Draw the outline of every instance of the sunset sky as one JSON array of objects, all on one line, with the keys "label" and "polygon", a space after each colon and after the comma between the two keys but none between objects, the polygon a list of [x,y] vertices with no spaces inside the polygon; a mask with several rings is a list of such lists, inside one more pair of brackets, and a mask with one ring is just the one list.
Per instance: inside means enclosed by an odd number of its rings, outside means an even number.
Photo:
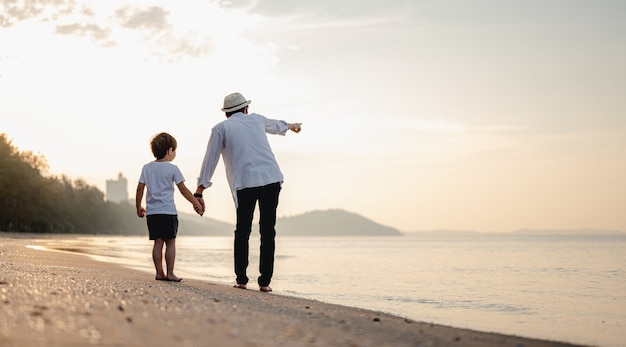
[{"label": "sunset sky", "polygon": [[[253,101],[249,110],[273,118],[303,123],[303,132],[269,137],[285,177],[279,210],[279,217],[338,207],[404,231],[435,229],[506,231],[524,228],[549,229],[591,228],[626,231],[626,1],[533,0],[423,1],[415,0],[347,1],[249,1],[127,1],[0,1],[0,130],[21,150],[43,154],[51,167],[48,174],[81,178],[105,191],[105,181],[122,173],[129,181],[129,199],[133,196],[142,165],[154,159],[147,144],[152,135],[163,130],[177,137],[179,145],[176,161],[193,191],[212,125],[226,118],[220,110],[224,96],[237,90]],[[234,224],[234,206],[221,164],[206,195],[207,216]],[[179,212],[193,213],[192,207],[177,192]]]}]

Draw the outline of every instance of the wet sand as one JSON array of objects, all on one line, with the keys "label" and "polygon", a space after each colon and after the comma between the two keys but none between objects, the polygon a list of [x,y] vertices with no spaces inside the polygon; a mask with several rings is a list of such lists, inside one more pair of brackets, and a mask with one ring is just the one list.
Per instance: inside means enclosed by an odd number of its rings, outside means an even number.
[{"label": "wet sand", "polygon": [[329,304],[271,293],[261,293],[255,285],[243,290],[198,280],[186,279],[179,283],[154,280],[153,275],[104,262],[99,262],[83,254],[27,248],[35,243],[32,236],[26,237],[9,233],[0,233],[0,346],[78,346],[93,345],[116,346],[365,346],[478,346],[544,347],[575,346],[570,344],[475,331],[409,320],[378,312]]}]

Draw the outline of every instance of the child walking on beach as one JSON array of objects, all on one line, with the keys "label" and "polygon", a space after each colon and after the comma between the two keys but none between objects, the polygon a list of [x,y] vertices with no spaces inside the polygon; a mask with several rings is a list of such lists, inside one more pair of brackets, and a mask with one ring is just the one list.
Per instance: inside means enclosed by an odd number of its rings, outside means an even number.
[{"label": "child walking on beach", "polygon": [[[136,208],[138,217],[146,217],[150,240],[154,240],[152,255],[156,272],[156,280],[180,282],[182,279],[176,276],[173,271],[176,253],[175,243],[178,227],[177,210],[174,201],[174,185],[176,185],[183,196],[192,203],[195,211],[199,214],[203,213],[201,204],[184,184],[184,178],[178,167],[171,163],[176,156],[177,142],[174,137],[167,133],[163,132],[152,137],[150,144],[152,152],[156,160],[143,166],[136,192]],[[146,203],[146,209],[141,206],[145,187],[147,188]],[[165,251],[166,273],[163,268],[163,247],[165,243]]]}]

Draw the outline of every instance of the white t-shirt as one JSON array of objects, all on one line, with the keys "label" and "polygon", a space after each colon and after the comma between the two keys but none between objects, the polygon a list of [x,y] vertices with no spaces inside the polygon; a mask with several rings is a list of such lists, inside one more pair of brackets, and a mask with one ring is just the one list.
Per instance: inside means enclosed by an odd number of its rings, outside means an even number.
[{"label": "white t-shirt", "polygon": [[154,161],[144,165],[138,182],[145,184],[147,189],[146,202],[146,215],[162,214],[177,215],[177,211],[174,200],[174,195],[175,185],[184,182],[184,178],[179,168],[170,162],[165,161],[161,162]]}]

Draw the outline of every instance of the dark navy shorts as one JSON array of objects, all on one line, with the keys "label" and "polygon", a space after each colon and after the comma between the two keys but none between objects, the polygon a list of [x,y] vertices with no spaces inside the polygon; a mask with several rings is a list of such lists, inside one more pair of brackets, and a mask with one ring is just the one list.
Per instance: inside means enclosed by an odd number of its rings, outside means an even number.
[{"label": "dark navy shorts", "polygon": [[147,215],[147,223],[149,234],[149,240],[164,239],[162,240],[172,239],[176,238],[177,234],[178,226],[178,222],[177,215],[156,214],[152,215]]}]

